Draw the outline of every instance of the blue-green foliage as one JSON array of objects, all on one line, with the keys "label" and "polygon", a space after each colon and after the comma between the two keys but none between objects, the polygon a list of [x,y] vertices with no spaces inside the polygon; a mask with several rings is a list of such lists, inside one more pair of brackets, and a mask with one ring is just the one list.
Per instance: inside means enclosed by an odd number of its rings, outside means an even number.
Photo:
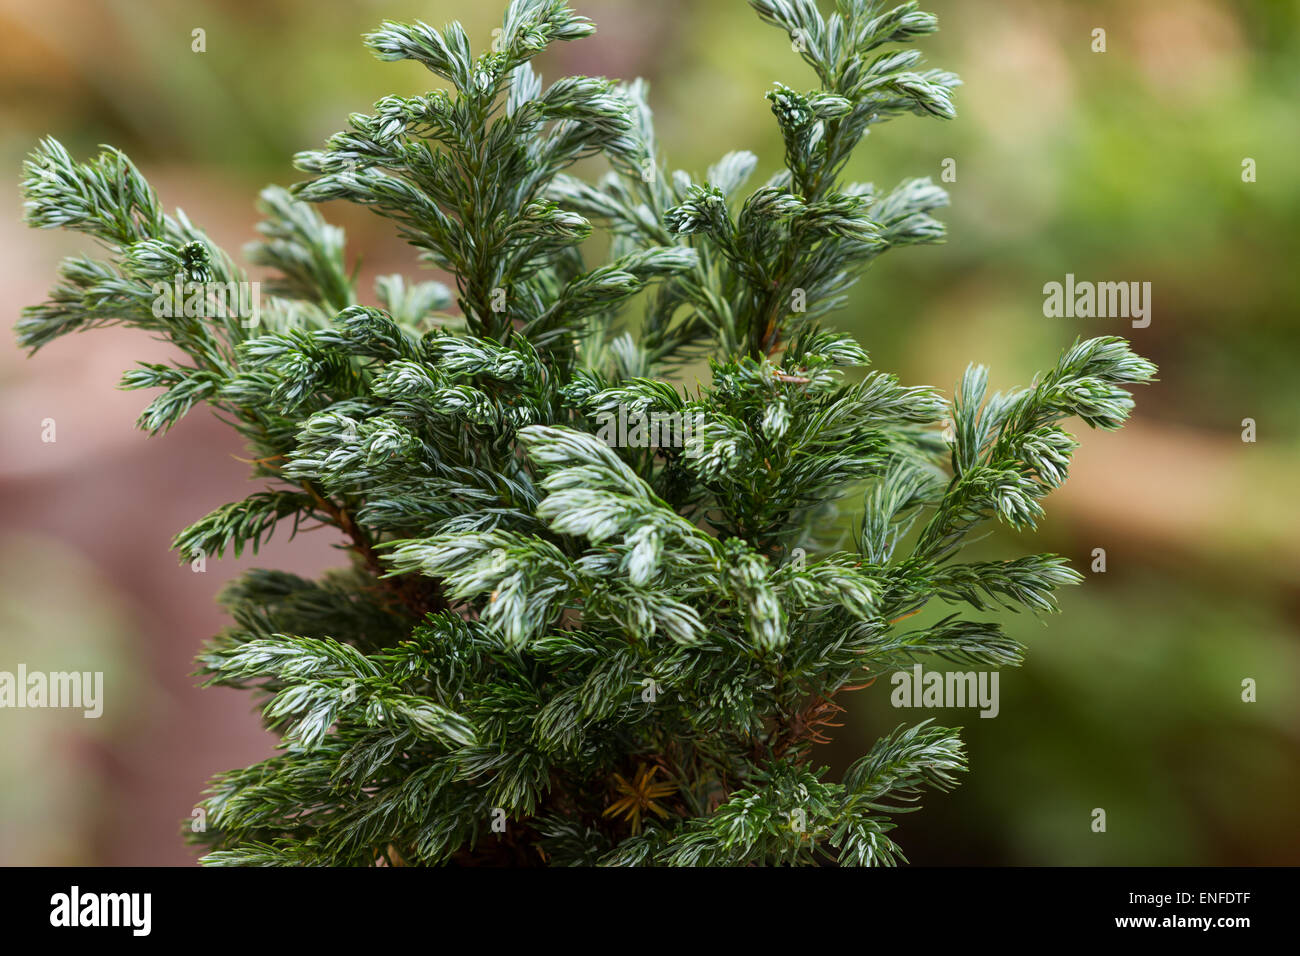
[{"label": "blue-green foliage", "polygon": [[[839,692],[930,654],[989,668],[1019,663],[1023,648],[994,625],[955,614],[923,628],[901,622],[931,601],[1052,611],[1054,590],[1079,578],[1055,555],[963,563],[953,560],[972,528],[991,519],[1032,527],[1044,496],[1064,480],[1074,443],[1058,423],[1074,415],[1095,427],[1118,428],[1133,405],[1125,387],[1151,379],[1155,369],[1113,337],[1078,343],[1029,389],[987,396],[984,369],[971,369],[952,400],[873,371],[857,342],[819,326],[870,261],[891,247],[940,240],[944,190],[922,179],[883,192],[839,177],[869,126],[903,113],[952,118],[954,75],[923,70],[907,43],[938,28],[913,2],[886,12],[867,0],[844,0],[825,18],[811,0],[751,0],[761,17],[785,30],[821,81],[811,92],[779,86],[768,96],[785,141],[785,169],[746,195],[755,156],[731,152],[698,180],[661,162],[644,85],[573,76],[546,86],[528,62],[549,44],[594,31],[561,0],[512,0],[490,50],[475,54],[462,28],[386,22],[366,40],[380,58],[423,63],[444,85],[420,97],[387,97],[297,164],[311,179],[261,196],[265,220],[247,258],[276,272],[256,325],[230,314],[158,317],[156,282],[247,283],[247,276],[182,215],[168,216],[132,164],[116,150],[77,164],[55,140],[44,141],[26,166],[27,217],[34,226],[75,228],[100,240],[107,258],[69,258],[48,302],[24,311],[18,338],[34,350],[61,334],[115,322],[144,328],[173,342],[185,358],[127,372],[123,387],[161,389],[139,424],[163,432],[200,401],[217,409],[247,440],[265,489],[205,516],[175,539],[182,558],[254,549],[288,521],[336,527],[355,554],[355,566],[315,582],[269,570],[249,573],[223,595],[235,622],[198,659],[207,683],[255,688],[283,749],[264,763],[218,775],[205,800],[209,864],[513,863],[714,865],[796,863],[889,864],[902,857],[888,833],[925,787],[949,789],[965,764],[958,734],[926,723],[885,736],[836,783],[808,760]],[[455,287],[384,276],[372,307],[361,303],[341,234],[308,204],[339,198],[384,215]],[[610,447],[600,425],[620,413],[684,416],[696,425],[680,447]],[[836,511],[861,503],[853,550],[830,550],[821,540]],[[710,358],[709,383],[687,389],[666,379],[700,355]],[[611,170],[595,184],[564,173],[577,159],[602,154]],[[580,245],[598,227],[613,240],[607,261],[589,266]],[[619,800],[642,801],[638,820],[618,811]]]}]

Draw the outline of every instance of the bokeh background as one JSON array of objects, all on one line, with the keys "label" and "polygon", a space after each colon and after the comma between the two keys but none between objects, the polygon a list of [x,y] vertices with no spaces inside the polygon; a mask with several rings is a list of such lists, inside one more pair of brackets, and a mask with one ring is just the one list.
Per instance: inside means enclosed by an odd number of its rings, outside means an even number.
[{"label": "bokeh background", "polygon": [[[956,160],[948,245],[897,250],[878,261],[838,320],[869,347],[876,365],[912,384],[951,386],[969,361],[990,365],[995,388],[1024,384],[1078,335],[1125,334],[1162,368],[1160,384],[1141,390],[1136,417],[1118,434],[1087,435],[1038,535],[998,532],[978,545],[982,555],[1063,552],[1088,579],[1063,597],[1061,616],[1010,618],[1008,628],[1031,645],[1025,667],[1003,673],[997,720],[964,709],[934,715],[965,726],[972,768],[960,789],[901,819],[900,839],[914,864],[1300,864],[1300,519],[1300,406],[1296,392],[1300,286],[1299,4],[1281,0],[931,1],[943,31],[923,44],[928,63],[963,75],[956,122],[902,118],[877,128],[859,150],[850,174],[885,187]],[[146,397],[114,390],[122,369],[168,352],[140,332],[109,330],[56,342],[30,362],[12,343],[0,349],[0,668],[104,670],[108,706],[98,722],[59,710],[0,712],[0,864],[185,864],[193,861],[179,834],[209,774],[271,753],[245,694],[195,688],[188,671],[200,643],[224,625],[213,599],[220,584],[254,562],[310,574],[342,561],[322,534],[271,543],[258,558],[210,563],[200,575],[167,551],[171,535],[195,518],[250,491],[237,441],[204,410],[152,441],[131,426]],[[500,19],[496,0],[101,0],[0,0],[0,170],[7,171],[0,241],[6,324],[45,294],[61,256],[87,248],[78,237],[24,228],[17,188],[21,160],[41,135],[53,134],[83,158],[103,142],[126,148],[170,207],[179,206],[230,251],[252,239],[256,190],[299,178],[288,162],[385,94],[423,92],[430,79],[417,65],[374,61],[359,39],[382,18],[460,19],[481,44]],[[808,88],[813,79],[782,33],[761,24],[742,0],[575,0],[600,26],[596,37],[550,51],[539,64],[548,79],[571,71],[650,80],[662,147],[674,166],[699,173],[731,148],[757,152],[760,180],[780,164],[780,138],[762,95],[774,80]],[[1083,280],[1152,282],[1152,324],[1139,330],[1123,320],[1044,318],[1042,286],[1070,272]],[[932,714],[891,709],[885,683],[849,696],[844,729],[823,760],[841,768],[885,729]],[[334,204],[325,214],[346,228],[365,277],[415,269],[413,255],[376,216]],[[1241,701],[1242,679],[1258,681],[1258,702]],[[1090,572],[1094,547],[1107,550],[1106,573]],[[1090,830],[1095,807],[1107,811],[1107,833]],[[1257,421],[1258,441],[1242,442],[1242,419]],[[57,442],[40,441],[45,418],[56,420]],[[193,29],[206,30],[206,53],[191,51]],[[1243,159],[1255,160],[1258,181],[1242,182]],[[1094,28],[1106,30],[1106,53],[1092,52]]]}]

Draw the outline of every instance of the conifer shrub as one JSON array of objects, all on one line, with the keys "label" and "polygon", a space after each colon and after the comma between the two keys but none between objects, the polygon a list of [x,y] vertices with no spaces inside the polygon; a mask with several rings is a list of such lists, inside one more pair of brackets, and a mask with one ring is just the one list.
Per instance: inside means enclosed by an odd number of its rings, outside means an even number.
[{"label": "conifer shrub", "polygon": [[[221,595],[233,622],[198,657],[204,683],[250,689],[281,744],[272,759],[217,775],[203,801],[205,863],[281,865],[599,865],[890,864],[903,857],[890,832],[926,788],[948,790],[967,765],[958,733],[926,721],[886,733],[836,781],[816,760],[848,693],[923,659],[991,669],[1019,664],[1024,647],[979,614],[999,608],[1053,611],[1055,589],[1080,580],[1059,555],[961,560],[970,532],[992,521],[1032,529],[1076,448],[1063,420],[1114,430],[1134,407],[1127,386],[1150,381],[1156,369],[1114,336],[1077,342],[1027,388],[989,395],[985,369],[972,366],[950,399],[869,368],[865,349],[825,323],[869,263],[890,248],[940,241],[944,190],[923,178],[884,191],[843,178],[847,162],[870,128],[903,113],[952,119],[955,75],[921,67],[912,43],[938,27],[914,2],[887,11],[869,0],[841,0],[827,17],[809,0],[750,0],[761,18],[785,31],[820,83],[806,92],[779,85],[766,95],[786,146],[781,171],[750,189],[756,156],[732,151],[699,178],[666,166],[655,139],[647,86],[574,75],[546,85],[529,62],[551,43],[580,39],[595,29],[561,0],[512,0],[489,48],[474,51],[462,27],[385,22],[365,40],[380,59],[418,61],[438,78],[426,95],[386,97],[296,164],[308,179],[262,192],[260,234],[246,258],[275,276],[252,311],[249,275],[180,212],[169,216],[134,165],[116,149],[82,163],[48,138],[25,164],[26,219],[35,227],[75,229],[98,240],[100,255],[68,257],[47,302],[24,310],[17,336],[32,351],[67,333],[117,323],[144,329],[176,346],[177,359],[126,371],[123,388],[159,390],[138,420],[150,435],[165,432],[199,403],[212,407],[247,443],[260,489],[201,518],[174,539],[182,561],[254,551],[272,535],[322,528],[348,546],[352,565],[313,581],[275,569],[248,572]],[[384,275],[369,298],[348,263],[342,235],[313,206],[333,199],[363,204],[385,218],[449,284]],[[577,160],[600,157],[609,171],[593,182],[571,175]],[[933,624],[908,623],[932,602],[955,608]]]}]

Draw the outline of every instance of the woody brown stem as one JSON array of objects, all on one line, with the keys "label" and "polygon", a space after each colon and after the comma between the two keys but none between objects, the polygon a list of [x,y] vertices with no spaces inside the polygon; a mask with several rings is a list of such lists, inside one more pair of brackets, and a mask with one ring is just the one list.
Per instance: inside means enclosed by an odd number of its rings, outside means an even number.
[{"label": "woody brown stem", "polygon": [[362,557],[368,571],[374,575],[379,585],[417,619],[422,618],[426,613],[445,610],[448,605],[437,584],[414,575],[402,575],[394,577],[384,577],[385,569],[365,530],[357,524],[350,512],[317,492],[310,483],[303,483],[302,487],[311,496],[317,507],[329,517],[332,523],[346,534],[351,542],[351,549]]}]

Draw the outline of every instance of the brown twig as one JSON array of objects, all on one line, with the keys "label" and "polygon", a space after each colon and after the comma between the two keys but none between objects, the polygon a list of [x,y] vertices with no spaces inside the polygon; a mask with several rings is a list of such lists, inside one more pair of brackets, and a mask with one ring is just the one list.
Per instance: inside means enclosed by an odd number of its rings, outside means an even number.
[{"label": "brown twig", "polygon": [[416,618],[423,618],[427,612],[445,610],[448,605],[437,584],[414,575],[384,576],[386,570],[364,529],[358,525],[349,511],[319,494],[308,481],[301,484],[320,510],[328,515],[333,524],[345,533],[351,541],[351,549],[361,556],[367,568],[375,577],[378,584]]},{"label": "brown twig", "polygon": [[919,608],[915,610],[892,619],[887,622],[890,625],[898,623],[919,613],[923,608]]},{"label": "brown twig", "polygon": [[780,757],[802,741],[807,740],[815,744],[828,744],[832,739],[823,732],[823,728],[839,728],[844,724],[834,722],[834,718],[845,712],[845,708],[833,700],[838,693],[862,690],[873,685],[877,678],[873,678],[863,683],[843,686],[825,696],[817,695],[783,728],[773,752],[773,757]]}]

